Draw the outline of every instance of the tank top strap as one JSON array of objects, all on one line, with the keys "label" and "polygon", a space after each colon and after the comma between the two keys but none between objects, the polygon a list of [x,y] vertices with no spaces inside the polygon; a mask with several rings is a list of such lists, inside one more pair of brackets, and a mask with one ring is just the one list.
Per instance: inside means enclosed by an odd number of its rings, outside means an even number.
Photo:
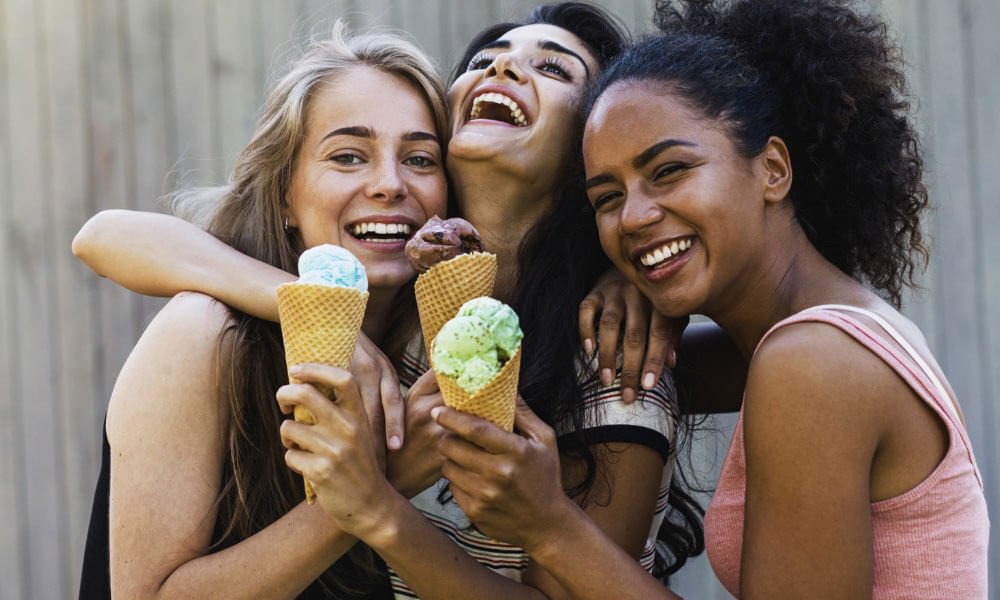
[{"label": "tank top strap", "polygon": [[[954,401],[941,380],[925,360],[905,338],[886,320],[875,312],[855,306],[839,304],[824,304],[805,309],[802,313],[825,311],[838,311],[862,315],[877,323],[899,346],[917,367],[926,379],[930,382],[937,394],[939,402],[945,407],[949,415],[955,419],[957,423],[961,423],[957,407]],[[857,325],[862,325],[855,320],[850,320]]]},{"label": "tank top strap", "polygon": [[[839,328],[888,362],[905,379],[909,379],[916,392],[921,387],[926,402],[935,406],[948,426],[963,444],[974,466],[971,442],[953,400],[940,379],[908,341],[882,317],[871,311],[848,305],[826,304],[810,307],[790,316],[772,326],[758,342],[757,349],[776,330],[787,325],[799,322],[814,321],[824,322]],[[864,315],[876,323],[900,348],[892,346],[865,323],[851,314]],[[976,476],[982,486],[981,476],[975,467]],[[903,356],[909,357],[908,362]]]}]

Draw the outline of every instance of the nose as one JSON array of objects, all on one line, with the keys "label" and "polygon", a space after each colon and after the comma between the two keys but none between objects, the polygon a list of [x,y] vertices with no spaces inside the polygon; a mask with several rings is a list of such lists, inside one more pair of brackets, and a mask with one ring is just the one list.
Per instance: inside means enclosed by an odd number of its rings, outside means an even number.
[{"label": "nose", "polygon": [[378,161],[373,179],[368,184],[366,190],[367,195],[371,198],[388,202],[395,202],[404,198],[408,192],[405,180],[401,171],[402,167],[394,157],[390,159],[385,159]]},{"label": "nose", "polygon": [[636,233],[648,226],[659,221],[663,215],[663,211],[652,196],[636,190],[627,195],[621,210],[619,225],[622,233]]},{"label": "nose", "polygon": [[518,82],[523,78],[523,74],[517,65],[511,53],[504,52],[497,55],[488,68],[485,74],[487,78],[502,80],[506,79]]}]

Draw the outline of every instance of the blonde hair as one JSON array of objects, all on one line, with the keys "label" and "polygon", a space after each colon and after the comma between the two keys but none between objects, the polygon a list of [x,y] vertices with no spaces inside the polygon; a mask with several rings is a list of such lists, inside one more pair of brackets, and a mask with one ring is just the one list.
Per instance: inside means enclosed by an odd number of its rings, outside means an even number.
[{"label": "blonde hair", "polygon": [[[433,115],[439,141],[445,149],[449,127],[445,90],[431,62],[415,45],[394,35],[379,33],[349,35],[343,23],[337,22],[330,38],[313,44],[272,89],[261,112],[255,134],[239,156],[228,186],[185,190],[172,195],[175,212],[203,218],[207,210],[213,211],[207,229],[221,240],[245,254],[295,274],[301,242],[294,230],[285,230],[282,216],[294,164],[304,137],[309,100],[322,86],[333,83],[346,70],[363,66],[405,78],[421,93]],[[273,397],[278,387],[288,383],[279,326],[232,310],[231,323],[221,335],[218,391],[228,410],[224,432],[226,452],[212,551],[235,544],[273,523],[303,499],[301,479],[285,467],[278,429],[283,418]],[[319,584],[348,594],[361,591],[373,569],[370,552],[352,552],[355,568],[326,571]],[[403,336],[405,327],[395,327]]]}]

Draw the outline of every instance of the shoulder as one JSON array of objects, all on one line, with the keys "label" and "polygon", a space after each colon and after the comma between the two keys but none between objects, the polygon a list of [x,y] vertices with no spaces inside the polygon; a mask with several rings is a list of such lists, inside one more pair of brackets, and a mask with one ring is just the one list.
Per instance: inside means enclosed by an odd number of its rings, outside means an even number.
[{"label": "shoulder", "polygon": [[225,306],[211,297],[195,293],[182,293],[170,300],[152,320],[126,361],[115,384],[108,410],[108,437],[120,437],[121,430],[131,430],[142,423],[156,423],[158,428],[177,422],[170,417],[200,411],[203,415],[218,414],[217,403],[210,400],[217,397],[217,370],[223,332],[230,322],[230,315]]},{"label": "shoulder", "polygon": [[780,443],[790,450],[789,444],[800,443],[807,447],[836,439],[840,448],[846,444],[863,455],[873,452],[884,429],[885,409],[882,399],[882,390],[893,383],[891,369],[870,351],[837,327],[823,322],[799,322],[776,329],[757,349],[750,363],[744,403],[744,426],[748,450],[756,441]]}]

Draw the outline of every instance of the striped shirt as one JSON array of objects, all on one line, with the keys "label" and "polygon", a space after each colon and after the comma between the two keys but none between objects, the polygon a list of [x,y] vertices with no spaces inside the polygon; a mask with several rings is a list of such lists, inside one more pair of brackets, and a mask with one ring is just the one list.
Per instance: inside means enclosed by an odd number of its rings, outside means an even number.
[{"label": "striped shirt", "polygon": [[[657,451],[665,461],[655,510],[640,563],[648,570],[652,570],[655,558],[656,536],[665,515],[674,459],[672,450],[677,416],[676,394],[669,375],[665,373],[654,389],[643,393],[638,400],[629,405],[622,403],[620,382],[617,378],[611,386],[603,386],[596,380],[584,386],[583,434],[589,443],[633,443],[645,445]],[[438,500],[440,492],[447,488],[447,480],[441,480],[410,500],[425,516],[476,561],[497,573],[519,582],[529,562],[529,556],[520,548],[489,538],[474,528],[454,501],[450,500],[443,504]],[[399,374],[402,387],[407,389],[428,369],[422,341],[418,339],[403,357]],[[391,568],[390,577],[396,599],[417,597]],[[554,427],[559,435],[572,433],[572,423],[563,422]],[[597,372],[596,360],[587,370]]]}]

